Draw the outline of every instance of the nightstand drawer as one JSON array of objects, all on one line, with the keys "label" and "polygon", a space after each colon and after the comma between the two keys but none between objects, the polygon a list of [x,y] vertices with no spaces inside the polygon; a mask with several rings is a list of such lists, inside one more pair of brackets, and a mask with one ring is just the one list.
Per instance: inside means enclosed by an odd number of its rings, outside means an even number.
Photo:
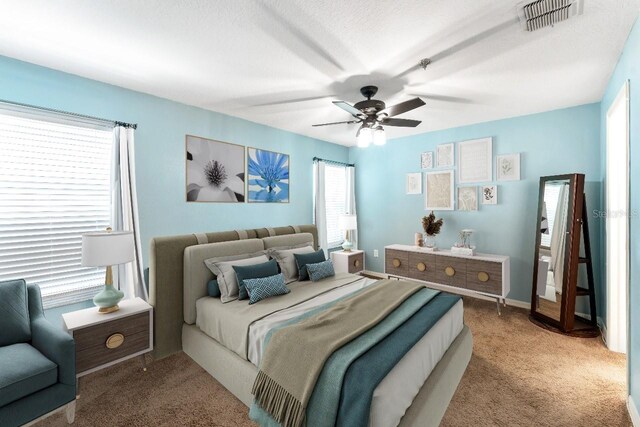
[{"label": "nightstand drawer", "polygon": [[76,368],[79,373],[150,348],[150,312],[141,313],[75,330],[73,334],[76,344]]},{"label": "nightstand drawer", "polygon": [[348,273],[355,273],[363,271],[364,263],[364,252],[354,254],[348,256]]}]

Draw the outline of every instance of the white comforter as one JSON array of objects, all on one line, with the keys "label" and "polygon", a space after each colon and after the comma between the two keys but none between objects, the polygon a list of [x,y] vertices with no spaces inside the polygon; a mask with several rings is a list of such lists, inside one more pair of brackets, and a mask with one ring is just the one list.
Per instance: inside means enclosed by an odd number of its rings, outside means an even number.
[{"label": "white comforter", "polygon": [[[458,301],[400,361],[390,372],[374,391],[370,415],[370,426],[381,427],[397,426],[405,412],[436,365],[463,328],[463,312],[462,301]],[[290,308],[276,312],[252,324],[249,330],[248,357],[250,362],[258,367],[264,351],[263,344],[266,334],[273,328],[308,311],[377,282],[373,279],[363,278],[353,283],[333,290]]]}]

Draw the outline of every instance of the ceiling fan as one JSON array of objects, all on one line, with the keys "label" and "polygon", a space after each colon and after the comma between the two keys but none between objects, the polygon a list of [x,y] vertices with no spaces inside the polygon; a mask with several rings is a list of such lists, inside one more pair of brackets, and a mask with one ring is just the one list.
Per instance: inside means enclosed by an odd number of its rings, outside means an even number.
[{"label": "ceiling fan", "polygon": [[361,94],[367,99],[352,105],[344,101],[333,101],[333,104],[341,108],[353,116],[355,120],[318,124],[312,125],[315,127],[342,124],[350,124],[363,123],[356,134],[357,142],[359,147],[366,147],[372,142],[376,145],[385,145],[386,139],[383,126],[410,127],[417,127],[422,121],[405,119],[393,118],[396,116],[425,105],[424,101],[418,97],[412,99],[389,107],[381,100],[371,99],[377,92],[379,87],[373,86],[365,86],[360,89]]}]

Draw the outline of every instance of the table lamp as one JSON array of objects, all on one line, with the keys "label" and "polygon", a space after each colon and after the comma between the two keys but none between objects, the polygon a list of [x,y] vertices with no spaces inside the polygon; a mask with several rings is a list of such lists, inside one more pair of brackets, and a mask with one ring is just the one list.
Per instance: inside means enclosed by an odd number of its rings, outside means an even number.
[{"label": "table lamp", "polygon": [[355,214],[346,214],[344,215],[340,215],[338,219],[338,228],[345,231],[345,240],[342,245],[343,250],[346,252],[350,252],[353,247],[353,243],[350,241],[351,231],[353,230],[357,230],[357,218]]},{"label": "table lamp", "polygon": [[94,304],[99,308],[99,312],[104,314],[114,312],[119,310],[118,303],[124,296],[123,292],[114,288],[112,268],[113,265],[124,264],[134,260],[134,246],[133,233],[125,231],[112,231],[110,227],[104,232],[97,232],[87,233],[82,235],[82,256],[81,265],[88,267],[106,267],[105,282],[105,286],[103,290],[96,295],[93,299]]}]

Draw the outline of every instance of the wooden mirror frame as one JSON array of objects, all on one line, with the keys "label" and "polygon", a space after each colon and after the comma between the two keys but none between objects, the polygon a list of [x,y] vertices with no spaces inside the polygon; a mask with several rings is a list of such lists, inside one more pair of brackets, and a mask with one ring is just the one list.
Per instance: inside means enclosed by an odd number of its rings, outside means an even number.
[{"label": "wooden mirror frame", "polygon": [[[575,314],[576,300],[578,293],[578,269],[580,261],[581,238],[583,223],[586,219],[584,190],[585,174],[568,174],[540,177],[536,229],[536,235],[534,256],[530,319],[533,323],[552,331],[568,335],[582,337],[594,337],[599,335],[595,307],[595,296],[592,292],[590,306],[592,320],[585,319]],[[568,234],[565,242],[564,253],[563,288],[560,310],[560,320],[554,319],[537,311],[537,288],[541,235],[541,208],[544,202],[544,192],[546,183],[553,181],[569,181],[569,189],[566,233]],[[585,233],[585,245],[587,245],[588,233]],[[580,323],[580,327],[576,329],[576,320]],[[593,283],[589,285],[593,290]]]}]

